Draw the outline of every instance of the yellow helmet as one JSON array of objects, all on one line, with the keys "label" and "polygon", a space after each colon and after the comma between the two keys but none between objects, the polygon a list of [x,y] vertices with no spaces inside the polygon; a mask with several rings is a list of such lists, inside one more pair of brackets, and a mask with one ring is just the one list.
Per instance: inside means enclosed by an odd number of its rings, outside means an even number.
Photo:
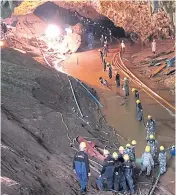
[{"label": "yellow helmet", "polygon": [[148,137],[151,139],[155,139],[153,134],[152,134]]},{"label": "yellow helmet", "polygon": [[79,147],[83,149],[86,148],[86,143],[85,142],[81,142],[79,146]]},{"label": "yellow helmet", "polygon": [[138,144],[137,143],[136,140],[132,140],[131,144],[134,145]]},{"label": "yellow helmet", "polygon": [[136,103],[139,104],[140,102],[139,98],[137,101],[136,99]]},{"label": "yellow helmet", "polygon": [[102,51],[100,49],[97,51]]},{"label": "yellow helmet", "polygon": [[124,76],[124,80],[127,80],[126,76],[125,78]]},{"label": "yellow helmet", "polygon": [[148,119],[151,119],[153,117],[150,115],[148,115]]},{"label": "yellow helmet", "polygon": [[107,61],[107,65],[110,65],[109,61],[108,63]]},{"label": "yellow helmet", "polygon": [[115,151],[112,155],[113,158],[116,159],[118,158],[118,153],[116,152]]},{"label": "yellow helmet", "polygon": [[125,147],[121,146],[119,147],[119,151],[121,151],[125,149],[123,148]]},{"label": "yellow helmet", "polygon": [[108,150],[104,149],[104,153],[103,151],[104,155],[109,155],[110,154]]},{"label": "yellow helmet", "polygon": [[150,146],[146,146],[145,151],[146,152],[150,152]]},{"label": "yellow helmet", "polygon": [[123,157],[125,161],[129,160],[129,155],[127,154],[126,153]]},{"label": "yellow helmet", "polygon": [[128,142],[128,144],[126,144],[126,147],[129,148],[131,146]]},{"label": "yellow helmet", "polygon": [[162,146],[160,146],[160,150],[163,151],[164,149],[164,147]]},{"label": "yellow helmet", "polygon": [[133,92],[137,89],[134,88],[132,88],[132,92]]}]

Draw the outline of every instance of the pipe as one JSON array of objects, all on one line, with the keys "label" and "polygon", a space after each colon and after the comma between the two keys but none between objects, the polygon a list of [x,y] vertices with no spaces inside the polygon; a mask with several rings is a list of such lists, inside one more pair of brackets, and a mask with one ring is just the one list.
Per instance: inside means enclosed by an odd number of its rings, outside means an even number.
[{"label": "pipe", "polygon": [[79,105],[76,98],[72,85],[70,80],[68,76],[67,74],[67,76],[71,89],[75,102],[80,113],[81,117],[83,117],[83,115]]},{"label": "pipe", "polygon": [[75,78],[76,81],[80,83],[80,84],[91,96],[103,109],[103,106],[97,98],[84,86],[79,80]]}]

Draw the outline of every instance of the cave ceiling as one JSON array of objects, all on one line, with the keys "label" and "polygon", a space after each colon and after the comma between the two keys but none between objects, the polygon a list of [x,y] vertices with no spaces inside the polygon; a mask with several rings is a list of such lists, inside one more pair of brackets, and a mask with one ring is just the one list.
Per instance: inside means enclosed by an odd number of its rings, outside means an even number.
[{"label": "cave ceiling", "polygon": [[[158,33],[164,28],[168,28],[172,31],[174,31],[175,17],[175,1],[136,1],[130,0],[132,1],[98,0],[85,1],[81,0],[66,0],[64,1],[52,1],[57,5],[64,8],[77,12],[81,15],[90,19],[95,20],[102,18],[102,16],[106,16],[112,21],[113,21],[115,25],[123,28],[127,32],[134,32],[138,34],[142,41],[144,41],[152,34],[154,35]],[[48,1],[46,0],[36,0],[34,1],[24,0],[19,4],[19,0],[18,3],[4,0],[4,4],[6,4],[6,7],[1,3],[2,9],[2,18],[8,17],[10,10],[15,15],[24,15],[33,12],[37,7]],[[10,6],[7,6],[8,1]]]}]

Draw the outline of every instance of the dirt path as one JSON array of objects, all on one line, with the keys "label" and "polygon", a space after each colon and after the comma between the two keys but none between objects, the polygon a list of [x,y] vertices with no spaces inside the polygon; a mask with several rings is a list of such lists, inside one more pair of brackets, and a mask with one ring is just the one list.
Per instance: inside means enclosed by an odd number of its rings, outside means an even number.
[{"label": "dirt path", "polygon": [[[109,124],[110,125],[115,128],[116,132],[120,135],[120,141],[122,144],[126,144],[134,139],[138,142],[136,150],[137,156],[139,158],[143,152],[146,145],[146,141],[145,139],[146,135],[145,130],[143,123],[139,123],[136,119],[135,110],[135,101],[133,96],[130,92],[130,97],[124,101],[122,89],[117,89],[115,83],[114,76],[109,82],[108,76],[108,72],[103,72],[103,66],[100,60],[99,53],[97,50],[93,50],[82,53],[78,53],[72,56],[64,65],[64,67],[68,73],[84,82],[93,87],[97,91],[101,101],[104,107],[102,110]],[[174,135],[175,131],[174,124],[175,126],[174,116],[173,116],[156,102],[141,89],[139,89],[140,94],[140,98],[143,106],[145,121],[147,120],[147,115],[149,114],[153,116],[157,123],[157,131],[156,138],[160,145],[165,145],[163,146],[168,147],[175,142]],[[107,79],[110,84],[110,90],[102,87],[98,81],[98,78],[101,76]],[[171,162],[172,166],[168,170],[164,178],[169,178],[174,181],[173,162]],[[107,60],[111,61],[114,54],[116,53],[117,49],[111,49],[109,54]],[[173,192],[173,182],[169,188]],[[136,87],[131,81],[130,87]],[[152,80],[148,85],[153,85]],[[113,73],[115,76],[115,67]],[[78,64],[76,63],[78,58]]]}]

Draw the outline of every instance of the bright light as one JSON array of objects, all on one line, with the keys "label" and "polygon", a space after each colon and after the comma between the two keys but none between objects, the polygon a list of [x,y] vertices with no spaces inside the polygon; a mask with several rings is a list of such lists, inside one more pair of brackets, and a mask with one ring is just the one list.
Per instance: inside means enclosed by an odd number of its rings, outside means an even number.
[{"label": "bright light", "polygon": [[66,30],[67,34],[71,34],[72,33],[72,29],[70,28],[65,28],[65,32]]},{"label": "bright light", "polygon": [[50,24],[49,26],[48,24],[47,30],[46,28],[45,35],[49,38],[55,38],[59,36],[60,34],[60,30],[56,25]]},{"label": "bright light", "polygon": [[4,41],[0,41],[0,47],[3,47],[4,45]]}]

